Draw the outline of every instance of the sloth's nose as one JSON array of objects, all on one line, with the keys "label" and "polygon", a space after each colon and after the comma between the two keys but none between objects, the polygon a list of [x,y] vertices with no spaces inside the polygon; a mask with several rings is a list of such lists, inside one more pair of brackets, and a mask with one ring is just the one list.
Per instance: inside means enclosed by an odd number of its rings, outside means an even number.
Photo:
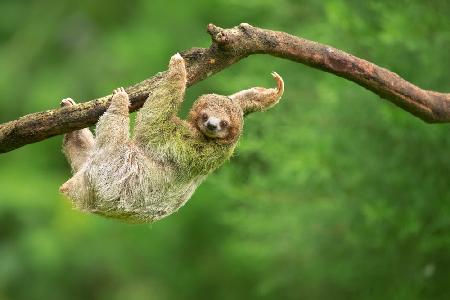
[{"label": "sloth's nose", "polygon": [[216,130],[217,128],[217,124],[213,123],[209,121],[208,121],[206,125],[206,127],[210,130]]},{"label": "sloth's nose", "polygon": [[205,126],[206,126],[208,130],[213,131],[214,131],[218,130],[220,121],[222,121],[219,118],[211,116],[211,118],[210,116],[206,122]]}]

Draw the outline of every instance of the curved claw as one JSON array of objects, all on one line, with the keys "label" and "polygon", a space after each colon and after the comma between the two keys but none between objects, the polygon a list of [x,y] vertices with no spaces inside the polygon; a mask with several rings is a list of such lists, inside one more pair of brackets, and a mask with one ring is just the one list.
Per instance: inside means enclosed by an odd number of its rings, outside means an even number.
[{"label": "curved claw", "polygon": [[281,96],[283,94],[284,90],[284,82],[282,78],[277,72],[273,71],[271,74],[276,81],[277,83],[277,91],[278,89],[277,95]]},{"label": "curved claw", "polygon": [[119,88],[113,90],[113,95],[121,93],[126,93],[123,87],[119,87]]},{"label": "curved claw", "polygon": [[184,58],[178,53],[175,53],[170,59],[169,65],[168,76],[170,79],[185,85],[187,80],[186,65]]},{"label": "curved claw", "polygon": [[71,98],[63,98],[65,99],[61,100],[60,105],[62,107],[72,106],[76,104],[74,100]]},{"label": "curved claw", "polygon": [[170,68],[174,67],[175,66],[182,65],[184,68],[185,62],[182,56],[178,53],[176,53],[170,58],[169,67]]}]

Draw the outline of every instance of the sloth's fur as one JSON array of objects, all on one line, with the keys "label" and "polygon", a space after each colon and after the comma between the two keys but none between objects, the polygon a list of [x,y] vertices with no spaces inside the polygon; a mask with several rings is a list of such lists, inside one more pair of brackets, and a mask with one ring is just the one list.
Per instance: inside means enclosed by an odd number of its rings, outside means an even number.
[{"label": "sloth's fur", "polygon": [[[177,54],[172,57],[162,84],[152,92],[143,107],[138,113],[133,137],[129,137],[128,96],[123,89],[115,90],[109,108],[97,123],[95,139],[88,129],[79,130],[66,134],[63,145],[63,151],[72,167],[74,176],[61,186],[60,190],[71,199],[75,207],[81,210],[116,218],[131,222],[153,222],[169,215],[183,206],[206,176],[230,158],[235,148],[243,128],[243,116],[248,113],[263,110],[277,103],[283,92],[283,83],[281,77],[274,72],[274,76],[278,83],[278,89],[254,88],[237,93],[228,97],[214,94],[203,95],[194,104],[187,121],[179,119],[176,115],[183,99],[186,86],[186,72],[183,58]],[[205,115],[221,121],[223,128],[216,132],[207,130],[204,120]],[[64,99],[62,106],[73,105],[73,99]]]}]

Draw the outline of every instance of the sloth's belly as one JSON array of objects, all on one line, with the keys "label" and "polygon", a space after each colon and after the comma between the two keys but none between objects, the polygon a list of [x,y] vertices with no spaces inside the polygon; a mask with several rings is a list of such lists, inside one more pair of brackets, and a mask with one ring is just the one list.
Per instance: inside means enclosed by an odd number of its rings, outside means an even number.
[{"label": "sloth's belly", "polygon": [[135,223],[156,221],[176,211],[187,202],[204,177],[184,178],[183,181],[178,180],[177,171],[172,164],[151,160],[139,152],[125,151],[120,155],[108,159],[92,157],[85,170],[85,181],[89,191],[85,200],[82,208],[91,212]]},{"label": "sloth's belly", "polygon": [[118,198],[112,201],[108,201],[100,195],[97,195],[92,203],[90,211],[94,213],[110,217],[121,219],[128,222],[137,223],[152,222],[163,218],[175,212],[188,201],[194,192],[197,186],[193,181],[191,184],[170,188],[164,191],[159,191],[155,190],[149,193],[135,193],[131,195],[122,195]]}]

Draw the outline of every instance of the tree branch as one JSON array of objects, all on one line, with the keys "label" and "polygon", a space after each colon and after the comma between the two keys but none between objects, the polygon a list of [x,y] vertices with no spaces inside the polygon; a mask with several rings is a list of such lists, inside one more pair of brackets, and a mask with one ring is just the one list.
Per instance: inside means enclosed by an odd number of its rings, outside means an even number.
[{"label": "tree branch", "polygon": [[[423,120],[430,123],[450,122],[450,94],[424,90],[410,83],[391,71],[342,51],[326,45],[293,36],[286,33],[262,29],[244,23],[230,29],[222,29],[212,24],[208,25],[207,31],[211,35],[212,43],[209,48],[193,48],[181,53],[186,62],[188,74],[188,87],[252,54],[267,54],[291,60],[328,72],[355,82]],[[0,125],[0,153],[7,152],[25,145],[43,140],[50,137],[93,125],[108,107],[109,95],[101,98],[73,106],[61,108],[30,114],[13,121]],[[164,77],[166,72],[162,72],[133,86],[126,88],[131,100],[130,112],[138,110],[143,104],[148,96]]]}]

